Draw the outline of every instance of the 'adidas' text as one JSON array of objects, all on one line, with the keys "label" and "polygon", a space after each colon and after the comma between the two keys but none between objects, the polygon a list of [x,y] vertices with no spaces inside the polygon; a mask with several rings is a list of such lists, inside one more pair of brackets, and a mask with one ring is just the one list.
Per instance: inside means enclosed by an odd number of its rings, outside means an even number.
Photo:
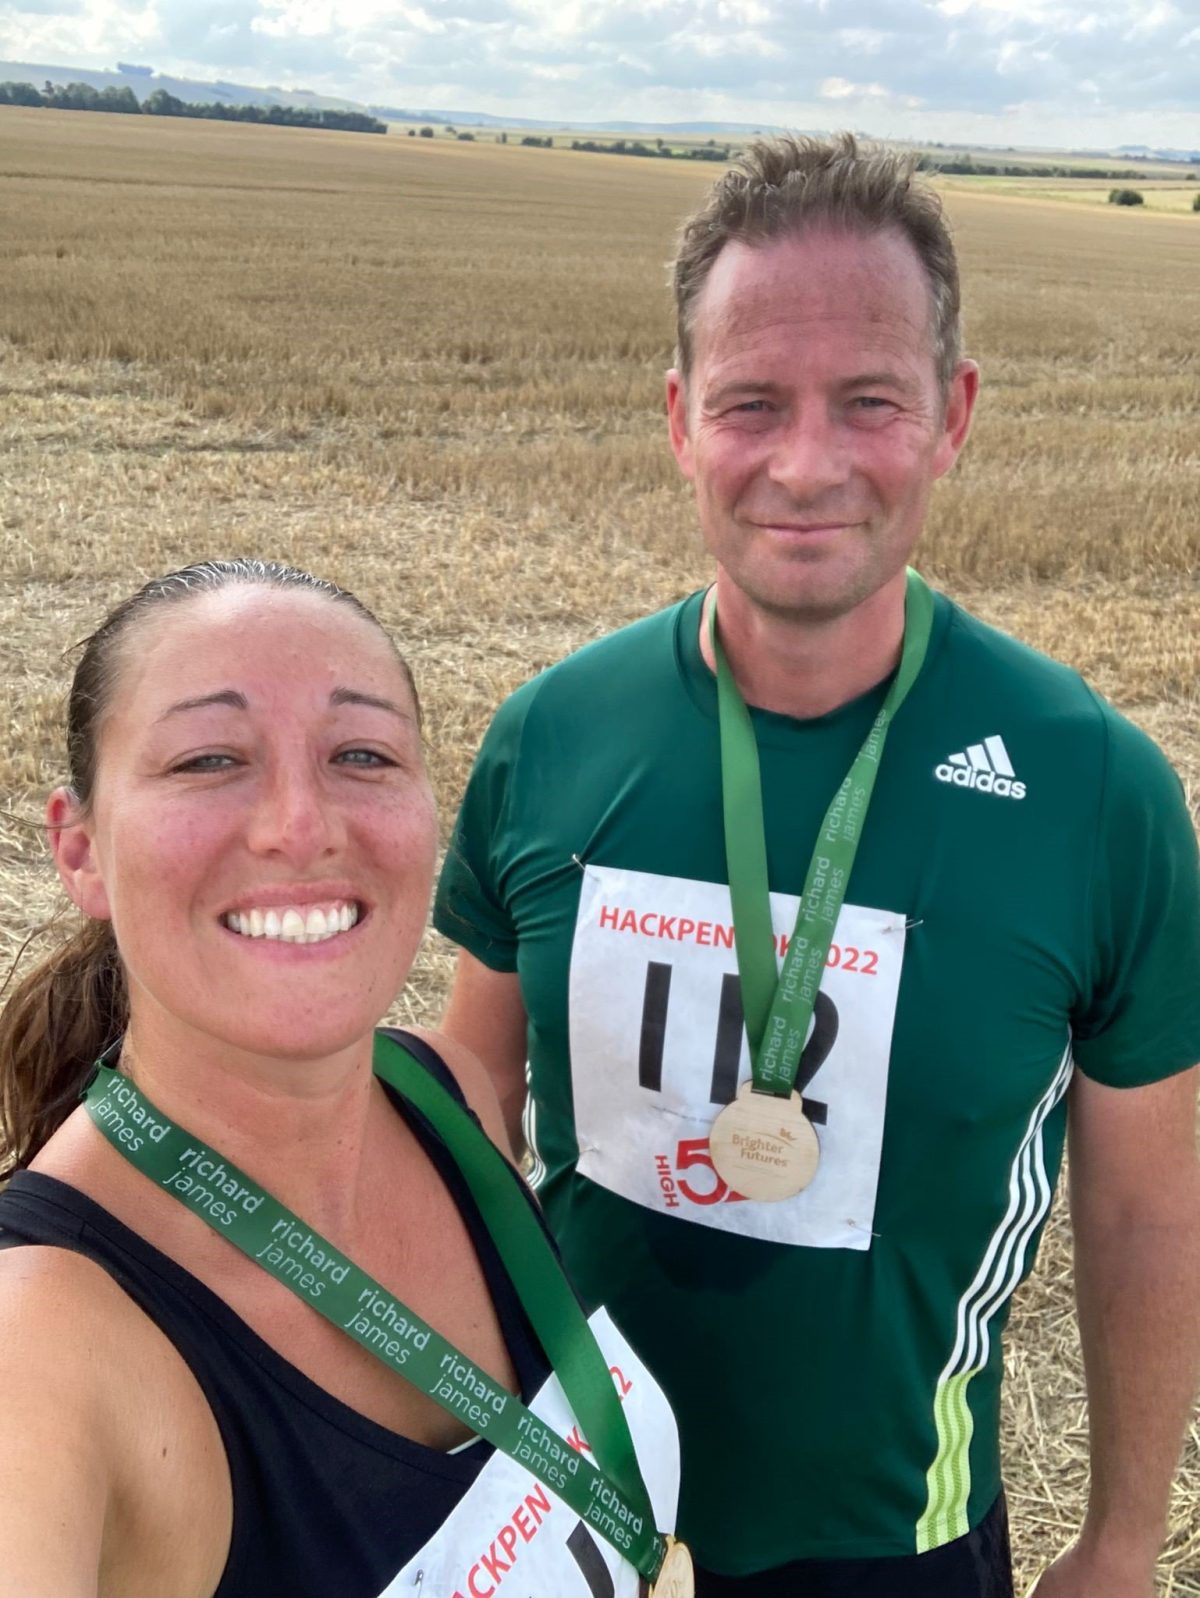
[{"label": "'adidas' text", "polygon": [[965,752],[952,754],[947,761],[936,766],[933,773],[940,782],[1021,801],[1026,795],[1026,783],[1017,779],[1002,739],[995,735],[968,747]]}]

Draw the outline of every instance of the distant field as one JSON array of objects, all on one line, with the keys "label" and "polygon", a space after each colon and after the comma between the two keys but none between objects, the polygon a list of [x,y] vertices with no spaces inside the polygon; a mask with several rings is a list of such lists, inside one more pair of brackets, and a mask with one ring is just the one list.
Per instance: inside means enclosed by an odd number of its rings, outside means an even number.
[{"label": "distant field", "polygon": [[983,165],[990,163],[1025,165],[1034,170],[1049,168],[1091,169],[1099,173],[1117,169],[1147,181],[1158,178],[1181,180],[1198,169],[1194,163],[1125,157],[1103,154],[1079,154],[1074,152],[984,148],[972,149],[954,149],[947,147],[930,147],[927,152],[934,160],[947,161],[965,157]]},{"label": "distant field", "polygon": [[[947,175],[941,181],[947,188],[980,192],[1010,198],[1094,206],[1108,204],[1111,191],[1118,188],[1132,188],[1144,196],[1141,213],[1193,215],[1193,203],[1200,190],[1200,182],[1184,180],[1144,179],[1139,176],[1129,179],[1079,179],[1065,180],[983,176]],[[1195,213],[1197,226],[1200,232],[1200,213]]]},{"label": "distant field", "polygon": [[[0,958],[13,954],[56,899],[34,825],[44,790],[62,775],[59,720],[67,647],[140,578],[206,555],[248,553],[292,559],[349,584],[377,609],[409,650],[427,707],[434,779],[447,826],[480,733],[501,694],[569,648],[702,583],[707,569],[664,436],[661,384],[673,337],[663,272],[676,222],[716,173],[706,165],[469,143],[0,108],[0,465],[0,791]],[[1077,665],[1163,743],[1200,801],[1200,216],[1149,217],[1100,204],[1087,186],[989,183],[945,182],[964,261],[969,345],[985,372],[977,433],[954,476],[939,489],[922,567],[981,613]],[[1006,1458],[1023,1580],[1070,1534],[1081,1514],[1086,1430],[1070,1309],[1065,1224],[1059,1212],[1013,1322]],[[1200,1437],[1194,1429],[1176,1497],[1163,1594],[1200,1598]],[[432,1017],[444,992],[449,956],[431,934],[401,1014]],[[1078,204],[1044,204],[1060,188]]]}]

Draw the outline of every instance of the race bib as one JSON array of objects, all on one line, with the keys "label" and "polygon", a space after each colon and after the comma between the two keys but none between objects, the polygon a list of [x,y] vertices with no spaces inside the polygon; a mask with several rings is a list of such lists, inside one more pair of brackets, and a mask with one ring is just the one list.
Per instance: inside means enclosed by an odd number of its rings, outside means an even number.
[{"label": "race bib", "polygon": [[[751,1075],[734,944],[729,890],[725,885],[589,865],[584,876],[572,951],[569,994],[570,1055],[580,1175],[647,1208],[748,1237],[794,1245],[867,1249],[871,1242],[884,1125],[892,1035],[905,943],[905,916],[846,903],[839,916],[796,1084],[820,1143],[820,1164],[811,1185],[793,1198],[777,1203],[749,1203],[720,1180],[708,1156],[709,1130],[718,1111]],[[799,902],[794,896],[771,894],[771,912],[779,959],[794,926]]]},{"label": "race bib", "polygon": [[[619,1554],[599,1528],[623,1531],[615,1510],[596,1499],[588,1517],[582,1519],[517,1461],[497,1452],[438,1532],[387,1586],[378,1598],[490,1598],[502,1588],[516,1598],[639,1598],[640,1577],[634,1566]],[[666,1398],[602,1308],[588,1321],[608,1364],[627,1419],[659,1530],[675,1527],[679,1482],[679,1456],[676,1426]],[[528,1407],[580,1452],[588,1452],[556,1377],[550,1377]]]}]

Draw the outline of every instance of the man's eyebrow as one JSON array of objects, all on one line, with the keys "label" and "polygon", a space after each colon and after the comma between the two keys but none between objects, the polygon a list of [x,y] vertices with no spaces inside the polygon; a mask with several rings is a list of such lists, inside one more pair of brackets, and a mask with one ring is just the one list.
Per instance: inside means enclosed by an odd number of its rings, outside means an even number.
[{"label": "man's eyebrow", "polygon": [[909,376],[898,371],[886,370],[869,371],[854,375],[845,380],[841,387],[848,389],[859,387],[885,387],[904,390],[915,386],[914,380]]},{"label": "man's eyebrow", "polygon": [[[703,395],[702,402],[707,408],[719,406],[731,398],[748,399],[774,395],[780,391],[780,384],[771,382],[735,380],[722,384],[714,390]],[[853,374],[840,382],[839,386],[843,391],[865,387],[883,387],[907,392],[916,386],[910,377],[894,369],[881,369]]]},{"label": "man's eyebrow", "polygon": [[756,381],[737,381],[726,382],[714,390],[703,395],[703,403],[709,406],[722,403],[735,394],[742,397],[757,397],[778,392],[779,385],[775,383]]},{"label": "man's eyebrow", "polygon": [[415,721],[413,714],[396,703],[388,699],[345,687],[337,687],[330,694],[331,706],[356,705],[383,710],[409,722]]},{"label": "man's eyebrow", "polygon": [[157,720],[161,721],[175,714],[221,704],[239,710],[248,710],[249,704],[245,696],[237,690],[227,689],[203,696],[178,702],[170,706]]}]

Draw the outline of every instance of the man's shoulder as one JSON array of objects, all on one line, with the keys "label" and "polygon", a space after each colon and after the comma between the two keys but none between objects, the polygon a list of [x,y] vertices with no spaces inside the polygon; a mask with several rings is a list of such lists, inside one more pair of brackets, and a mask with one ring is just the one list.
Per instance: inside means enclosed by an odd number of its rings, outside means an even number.
[{"label": "man's shoulder", "polygon": [[958,697],[968,699],[977,696],[990,706],[1002,705],[1014,724],[1060,742],[1064,759],[1084,748],[1095,751],[1111,779],[1133,781],[1151,777],[1171,783],[1179,782],[1165,754],[1152,738],[1113,705],[1074,668],[1030,646],[951,601],[944,662]]},{"label": "man's shoulder", "polygon": [[1094,718],[1111,708],[1075,668],[1037,649],[978,616],[955,601],[947,600],[949,619],[946,642],[950,669],[964,675],[964,681],[1021,699],[1031,714],[1072,711]]}]

